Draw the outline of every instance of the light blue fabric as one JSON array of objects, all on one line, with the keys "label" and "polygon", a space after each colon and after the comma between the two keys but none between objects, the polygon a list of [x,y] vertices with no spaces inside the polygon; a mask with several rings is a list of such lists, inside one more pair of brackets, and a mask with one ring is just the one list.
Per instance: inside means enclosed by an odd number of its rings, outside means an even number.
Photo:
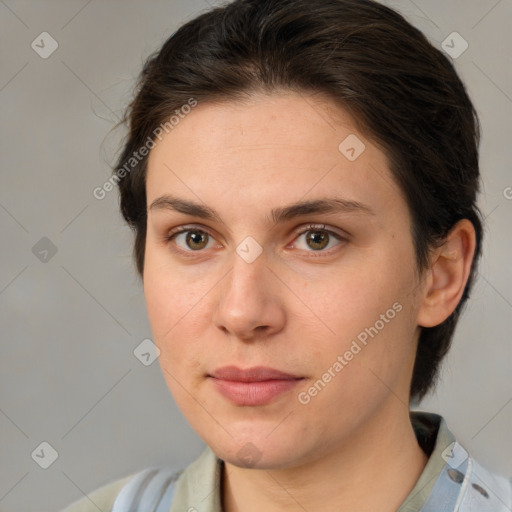
[{"label": "light blue fabric", "polygon": [[475,461],[459,443],[455,442],[451,448],[443,452],[446,462],[426,502],[419,512],[512,512],[512,483],[503,477],[493,474]]},{"label": "light blue fabric", "polygon": [[174,493],[176,480],[180,473],[170,468],[162,467],[151,467],[143,470],[136,474],[123,488],[117,497],[113,507],[112,512],[168,512],[171,504]]}]

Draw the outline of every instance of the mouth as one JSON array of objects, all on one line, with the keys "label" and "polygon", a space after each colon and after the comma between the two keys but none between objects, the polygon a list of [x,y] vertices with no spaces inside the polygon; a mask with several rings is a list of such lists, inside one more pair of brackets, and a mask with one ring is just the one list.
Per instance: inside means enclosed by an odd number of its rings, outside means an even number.
[{"label": "mouth", "polygon": [[292,389],[303,379],[303,377],[292,375],[272,368],[264,367],[254,367],[246,369],[241,369],[234,366],[227,366],[218,369],[208,376],[219,393],[235,405],[244,406],[255,406],[266,405]]}]

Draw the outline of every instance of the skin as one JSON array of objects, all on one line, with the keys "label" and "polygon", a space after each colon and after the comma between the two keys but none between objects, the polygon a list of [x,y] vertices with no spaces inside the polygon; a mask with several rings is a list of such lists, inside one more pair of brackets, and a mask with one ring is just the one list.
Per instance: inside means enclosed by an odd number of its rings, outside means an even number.
[{"label": "skin", "polygon": [[[164,378],[180,409],[200,437],[225,461],[222,492],[224,511],[396,511],[416,483],[428,459],[419,446],[409,420],[409,390],[420,327],[440,324],[456,307],[467,280],[475,246],[473,225],[465,220],[455,226],[443,247],[432,252],[431,267],[422,274],[417,270],[411,231],[411,219],[403,194],[392,178],[385,153],[359,130],[353,118],[329,100],[316,96],[282,91],[271,95],[254,94],[247,102],[201,103],[150,151],[147,179],[148,222],[143,283],[148,313]],[[298,385],[265,406],[234,405],[217,391],[208,375],[226,364],[240,367],[267,366],[304,378]],[[372,215],[359,211],[303,215],[277,225],[270,220],[270,210],[298,201],[326,197],[357,201],[371,207]],[[403,307],[305,406],[298,399],[299,392],[308,390],[348,349],[360,333],[374,324],[397,302]],[[222,221],[210,220],[150,205],[166,193],[215,209]],[[354,161],[349,161],[337,148],[349,134],[355,134],[367,147]],[[250,264],[235,249],[250,235],[264,251]],[[187,244],[186,232],[168,241],[171,230],[186,225],[197,238]],[[311,232],[328,237],[320,250],[307,237]],[[340,240],[308,225],[318,223],[344,237]],[[249,446],[255,456],[250,466],[238,454]]]}]

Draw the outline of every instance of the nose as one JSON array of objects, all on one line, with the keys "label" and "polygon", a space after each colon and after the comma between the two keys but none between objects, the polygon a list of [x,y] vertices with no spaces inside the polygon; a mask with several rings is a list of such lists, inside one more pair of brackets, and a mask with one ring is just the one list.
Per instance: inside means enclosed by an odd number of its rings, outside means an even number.
[{"label": "nose", "polygon": [[265,339],[283,329],[286,319],[281,291],[284,286],[268,266],[263,254],[253,261],[249,263],[235,253],[232,268],[217,290],[217,304],[213,320],[216,326],[227,334],[234,338],[245,341],[254,341],[260,339]]}]

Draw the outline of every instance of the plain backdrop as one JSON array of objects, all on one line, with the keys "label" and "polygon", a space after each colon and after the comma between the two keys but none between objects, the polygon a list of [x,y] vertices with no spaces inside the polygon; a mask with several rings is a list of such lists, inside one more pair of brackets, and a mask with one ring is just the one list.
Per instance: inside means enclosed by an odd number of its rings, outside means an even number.
[{"label": "plain backdrop", "polygon": [[[168,391],[157,362],[146,367],[133,354],[138,344],[151,337],[141,286],[131,261],[132,235],[119,216],[117,191],[109,192],[103,200],[94,199],[92,191],[106,181],[123,129],[109,134],[131,97],[133,85],[146,57],[157,48],[184,22],[211,6],[204,0],[48,0],[1,0],[0,5],[0,55],[1,151],[0,221],[1,243],[0,292],[1,359],[0,364],[0,512],[56,511],[101,485],[150,465],[168,464],[182,469],[200,454],[204,446],[183,418]],[[455,30],[469,46],[454,62],[469,91],[482,121],[481,168],[485,187],[479,204],[486,218],[485,250],[475,291],[457,331],[452,350],[446,359],[436,393],[424,400],[419,408],[443,414],[463,445],[484,465],[507,476],[512,475],[512,406],[511,359],[512,275],[510,270],[512,209],[512,61],[512,0],[398,0],[387,2],[423,31],[438,48]],[[47,469],[40,466],[57,457]],[[43,55],[57,45],[52,55]]]}]

